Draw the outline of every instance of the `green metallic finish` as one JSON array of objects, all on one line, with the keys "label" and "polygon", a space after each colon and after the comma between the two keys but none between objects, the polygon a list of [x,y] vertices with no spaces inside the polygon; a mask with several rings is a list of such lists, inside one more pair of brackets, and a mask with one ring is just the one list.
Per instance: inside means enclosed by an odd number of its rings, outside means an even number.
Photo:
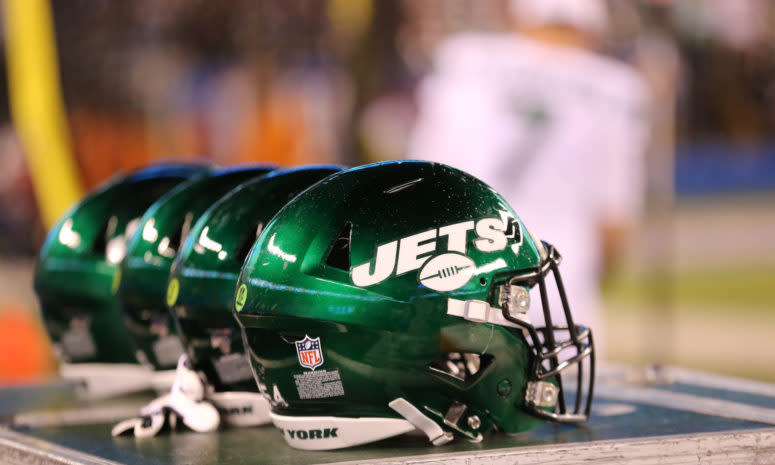
[{"label": "green metallic finish", "polygon": [[[417,269],[362,288],[353,284],[351,268],[374,260],[378,246],[435,228],[485,218],[520,221],[502,197],[478,179],[445,165],[425,162],[387,162],[347,170],[325,179],[290,202],[263,231],[246,260],[238,285],[248,285],[243,309],[234,313],[242,326],[256,373],[271,394],[277,387],[285,402],[274,402],[273,411],[286,415],[316,415],[397,417],[387,403],[401,396],[439,422],[430,411],[445,413],[454,400],[468,405],[467,416],[476,415],[482,420],[481,432],[495,424],[510,433],[526,430],[544,422],[526,412],[523,408],[527,375],[532,366],[532,353],[521,331],[497,325],[475,323],[447,314],[447,298],[487,301],[497,306],[496,287],[515,274],[536,268],[540,262],[539,251],[521,224],[521,245],[511,236],[503,251],[483,252],[474,247],[475,231],[466,232],[466,254],[478,267],[468,283],[451,292],[436,292],[419,283]],[[320,338],[324,364],[315,370],[339,371],[345,396],[301,400],[293,377],[310,371],[300,365],[293,342],[305,337]],[[447,352],[487,353],[495,358],[468,384],[429,368],[430,363]],[[350,246],[351,270],[343,270],[326,264],[326,257],[348,221],[353,225]],[[447,239],[437,236],[435,254],[447,252]],[[507,392],[501,384],[505,378],[515,387]],[[501,259],[504,266],[493,266]]]},{"label": "green metallic finish", "polygon": [[[34,286],[40,302],[46,328],[53,342],[59,347],[63,360],[71,362],[136,363],[135,350],[126,328],[118,305],[111,289],[129,235],[128,226],[133,220],[137,221],[150,205],[169,190],[205,168],[199,166],[170,164],[145,169],[110,180],[99,187],[65,213],[49,232],[40,252],[34,279]],[[70,352],[62,338],[70,331],[84,342],[92,339],[94,352],[90,354]]]},{"label": "green metallic finish", "polygon": [[213,362],[226,355],[244,352],[241,336],[231,312],[237,280],[244,260],[259,232],[281,208],[297,195],[318,181],[342,169],[337,166],[310,166],[294,169],[280,170],[241,184],[211,206],[192,227],[174,263],[170,274],[168,303],[177,322],[180,337],[195,368],[204,372],[217,391],[227,390],[256,391],[257,387],[253,377],[234,385],[220,378]]},{"label": "green metallic finish", "polygon": [[173,369],[176,362],[176,353],[161,359],[154,348],[162,339],[175,336],[175,328],[166,304],[166,294],[170,269],[180,246],[192,225],[218,199],[239,184],[270,172],[273,167],[248,165],[210,171],[177,187],[158,200],[146,211],[136,232],[129,241],[127,256],[121,266],[121,278],[117,292],[132,339],[148,361],[157,369]]}]

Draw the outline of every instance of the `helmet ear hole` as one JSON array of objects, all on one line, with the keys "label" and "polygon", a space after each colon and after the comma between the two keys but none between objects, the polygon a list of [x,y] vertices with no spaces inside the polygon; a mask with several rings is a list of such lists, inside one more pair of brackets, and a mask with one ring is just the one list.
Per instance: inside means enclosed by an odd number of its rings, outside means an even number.
[{"label": "helmet ear hole", "polygon": [[455,382],[462,383],[466,386],[470,386],[478,380],[492,363],[495,357],[489,354],[484,354],[465,352],[446,352],[430,363],[428,367],[434,374],[441,375]]},{"label": "helmet ear hole", "polygon": [[350,253],[350,247],[352,231],[352,222],[346,222],[343,228],[336,238],[332,242],[325,262],[327,265],[347,271],[349,271],[351,266]]},{"label": "helmet ear hole", "polygon": [[91,247],[92,252],[99,255],[105,254],[107,249],[108,236],[111,234],[111,224],[115,229],[115,224],[116,220],[114,216],[105,220],[104,223],[96,235]]},{"label": "helmet ear hole", "polygon": [[[186,215],[186,218],[182,219],[174,229],[172,233],[169,237],[169,240],[166,245],[165,253],[170,254],[173,256],[179,249],[181,243],[184,236],[184,228],[187,233],[187,219],[189,215]],[[162,247],[160,246],[160,252]]]}]

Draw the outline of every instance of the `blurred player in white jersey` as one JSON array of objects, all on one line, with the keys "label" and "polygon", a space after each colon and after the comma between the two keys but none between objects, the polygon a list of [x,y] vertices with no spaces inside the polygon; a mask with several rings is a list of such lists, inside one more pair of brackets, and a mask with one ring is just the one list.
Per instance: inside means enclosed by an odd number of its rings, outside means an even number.
[{"label": "blurred player in white jersey", "polygon": [[[596,53],[595,46],[606,28],[607,16],[603,0],[512,0],[511,7],[516,20],[516,32],[503,34],[469,33],[449,37],[437,48],[433,71],[419,87],[419,117],[410,139],[409,154],[414,158],[438,161],[462,169],[484,180],[502,195],[537,236],[555,245],[563,256],[562,274],[571,307],[579,322],[592,327],[599,342],[603,333],[599,283],[603,264],[621,249],[628,232],[636,225],[643,205],[645,176],[643,157],[647,141],[649,91],[637,72],[625,64]],[[562,310],[559,299],[552,303],[553,314]]]}]

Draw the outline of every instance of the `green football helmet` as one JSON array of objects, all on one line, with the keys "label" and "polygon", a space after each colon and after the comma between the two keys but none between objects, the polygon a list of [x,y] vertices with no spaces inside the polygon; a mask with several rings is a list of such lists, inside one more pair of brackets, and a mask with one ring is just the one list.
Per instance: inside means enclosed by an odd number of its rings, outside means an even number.
[{"label": "green football helmet", "polygon": [[265,423],[269,422],[268,405],[264,397],[260,395],[244,351],[240,332],[232,314],[232,304],[237,281],[242,264],[261,230],[286,203],[308,187],[343,168],[334,166],[308,166],[299,168],[274,171],[266,175],[241,184],[211,206],[192,227],[172,266],[168,287],[167,300],[192,369],[203,373],[205,381],[214,392],[207,395],[207,399],[213,403],[227,423],[238,426]]},{"label": "green football helmet", "polygon": [[35,272],[34,285],[41,307],[44,323],[60,358],[63,376],[88,376],[88,372],[99,371],[99,364],[108,364],[113,378],[119,377],[117,364],[138,364],[134,348],[112,290],[115,284],[116,272],[126,253],[127,241],[137,227],[141,217],[151,204],[174,187],[205,169],[203,166],[167,164],[147,168],[112,179],[100,186],[68,211],[63,216],[50,231],[41,249]]},{"label": "green football helmet", "polygon": [[[457,437],[478,441],[493,428],[512,434],[530,429],[547,420],[572,423],[585,421],[590,412],[594,374],[594,349],[590,330],[573,322],[558,269],[560,257],[554,248],[531,235],[503,198],[480,180],[453,168],[429,162],[405,161],[373,164],[336,173],[296,197],[267,224],[244,263],[233,305],[257,379],[271,396],[271,418],[291,446],[304,449],[334,449],[374,441],[418,429],[423,431],[434,445],[443,444]],[[548,297],[550,290],[562,297],[564,321],[552,322]],[[546,328],[531,325],[531,314],[545,318]],[[569,371],[576,386],[566,385]]]},{"label": "green football helmet", "polygon": [[183,350],[166,303],[167,286],[170,269],[178,251],[194,223],[217,200],[239,184],[272,171],[274,167],[244,165],[235,167],[215,169],[178,186],[157,201],[145,212],[135,233],[129,241],[126,258],[122,263],[116,289],[118,298],[125,317],[130,336],[140,351],[141,357],[157,370],[174,369]]}]

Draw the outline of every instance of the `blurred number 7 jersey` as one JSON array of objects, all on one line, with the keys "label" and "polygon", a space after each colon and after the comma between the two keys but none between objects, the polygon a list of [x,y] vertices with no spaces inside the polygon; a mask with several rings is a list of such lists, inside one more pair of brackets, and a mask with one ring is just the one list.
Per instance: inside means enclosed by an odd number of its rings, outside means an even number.
[{"label": "blurred number 7 jersey", "polygon": [[601,223],[632,224],[642,208],[645,181],[644,155],[647,142],[649,91],[642,78],[626,64],[578,47],[552,45],[515,34],[483,34],[467,33],[454,36],[441,43],[436,53],[434,70],[421,84],[419,94],[419,116],[411,138],[409,153],[418,158],[445,163],[466,171],[491,185],[529,222],[532,228],[561,248],[568,264],[563,270],[576,311],[598,329],[598,282]]}]

